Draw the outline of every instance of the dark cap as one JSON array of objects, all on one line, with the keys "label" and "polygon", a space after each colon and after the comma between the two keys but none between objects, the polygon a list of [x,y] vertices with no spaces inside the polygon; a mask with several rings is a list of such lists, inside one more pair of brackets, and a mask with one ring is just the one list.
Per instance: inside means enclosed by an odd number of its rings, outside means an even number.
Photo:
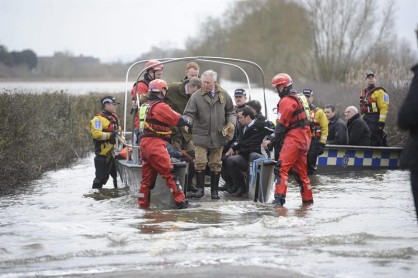
[{"label": "dark cap", "polygon": [[307,96],[313,96],[313,90],[309,89],[304,89],[303,92],[304,95]]},{"label": "dark cap", "polygon": [[234,93],[234,96],[246,96],[246,91],[243,89],[236,89]]},{"label": "dark cap", "polygon": [[374,76],[375,78],[375,74],[372,72],[370,71],[366,73],[366,79],[370,76]]},{"label": "dark cap", "polygon": [[102,98],[101,103],[103,105],[107,103],[111,103],[120,104],[120,103],[116,101],[115,97],[109,96],[105,96],[107,97]]}]

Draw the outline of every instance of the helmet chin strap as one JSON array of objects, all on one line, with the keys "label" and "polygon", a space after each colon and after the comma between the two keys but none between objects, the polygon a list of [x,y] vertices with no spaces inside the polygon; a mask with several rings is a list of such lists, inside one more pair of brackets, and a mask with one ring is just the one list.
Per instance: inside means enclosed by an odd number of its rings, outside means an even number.
[{"label": "helmet chin strap", "polygon": [[160,99],[164,99],[166,94],[166,90],[165,92],[161,91],[160,91],[158,95]]},{"label": "helmet chin strap", "polygon": [[281,98],[289,94],[291,89],[292,89],[292,85],[291,85],[287,87],[286,87],[281,93],[277,90],[279,93],[279,97]]}]

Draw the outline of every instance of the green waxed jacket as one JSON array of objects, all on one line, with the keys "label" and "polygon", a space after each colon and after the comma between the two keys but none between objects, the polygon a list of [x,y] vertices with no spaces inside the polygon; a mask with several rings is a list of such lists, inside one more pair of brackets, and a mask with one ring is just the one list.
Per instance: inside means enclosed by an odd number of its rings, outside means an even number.
[{"label": "green waxed jacket", "polygon": [[186,106],[184,113],[191,121],[193,126],[192,131],[194,145],[206,148],[221,148],[227,143],[230,138],[222,135],[222,129],[226,126],[228,122],[235,126],[236,118],[234,105],[231,97],[226,91],[217,84],[216,83],[215,92],[215,96],[213,97],[208,93],[201,89],[195,92],[190,98]]},{"label": "green waxed jacket", "polygon": [[[186,90],[185,88],[189,80],[185,80],[182,82],[173,82],[168,84],[168,89],[164,100],[173,110],[180,114],[183,114],[188,101],[191,95],[186,94]],[[172,141],[181,141],[182,138],[186,141],[190,141],[192,139],[192,135],[183,131],[182,129],[176,127],[172,129]]]}]

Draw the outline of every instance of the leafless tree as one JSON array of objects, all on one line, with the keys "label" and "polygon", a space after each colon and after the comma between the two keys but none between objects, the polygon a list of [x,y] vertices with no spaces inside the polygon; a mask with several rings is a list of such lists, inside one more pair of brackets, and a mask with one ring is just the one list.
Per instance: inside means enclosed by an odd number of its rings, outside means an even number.
[{"label": "leafless tree", "polygon": [[383,45],[389,41],[394,39],[393,31],[395,6],[393,0],[384,1],[370,0],[300,0],[309,12],[314,34],[313,45],[311,56],[311,62],[309,66],[314,78],[321,81],[344,80],[345,75],[355,62],[363,60],[371,54],[379,45]]}]

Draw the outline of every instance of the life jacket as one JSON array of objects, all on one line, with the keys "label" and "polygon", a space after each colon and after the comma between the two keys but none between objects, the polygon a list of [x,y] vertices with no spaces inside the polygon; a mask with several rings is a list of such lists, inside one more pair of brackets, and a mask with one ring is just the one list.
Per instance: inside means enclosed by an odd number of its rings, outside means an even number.
[{"label": "life jacket", "polygon": [[139,131],[142,137],[158,137],[163,139],[169,141],[172,133],[171,128],[169,125],[154,118],[153,117],[153,113],[155,110],[156,104],[163,102],[161,99],[156,101],[148,101],[141,105],[139,111]]},{"label": "life jacket", "polygon": [[[96,115],[107,119],[110,123],[108,127],[102,129],[103,132],[111,132],[115,130],[117,131],[119,127],[118,121],[118,117],[116,115],[109,113],[105,113],[107,112],[103,111]],[[105,141],[108,142],[112,144],[114,144],[116,143],[115,139],[109,139]],[[99,141],[102,142],[104,141]]]},{"label": "life jacket", "polygon": [[294,98],[298,103],[298,109],[297,109],[293,112],[292,117],[289,124],[288,129],[300,128],[302,127],[309,126],[310,122],[310,113],[309,104],[303,94],[299,93],[296,91],[291,91],[287,96]]},{"label": "life jacket", "polygon": [[[103,132],[111,132],[119,129],[118,118],[117,116],[111,113],[109,113],[105,111],[101,111],[100,113],[96,115],[105,118],[109,121],[109,125],[105,128],[102,129]],[[95,139],[93,139],[93,140],[95,147],[95,152],[98,153],[102,153],[103,149],[107,148],[107,144],[111,144],[112,145],[116,144],[116,140],[114,139],[109,139],[100,141]]]},{"label": "life jacket", "polygon": [[149,84],[150,81],[142,79],[143,80],[140,80],[134,83],[133,88],[132,86],[131,92],[132,100],[136,100],[136,92],[137,94],[138,84],[141,83],[145,83],[148,88]]},{"label": "life jacket", "polygon": [[374,88],[368,92],[367,93],[367,88],[365,89],[361,92],[360,101],[360,108],[361,114],[372,113],[378,113],[380,112],[376,100],[371,98],[372,95],[375,91],[380,89],[384,91],[385,90],[381,87],[376,87]]},{"label": "life jacket", "polygon": [[315,119],[315,115],[318,110],[318,107],[311,105],[310,114],[310,122],[311,134],[312,138],[317,139],[319,140],[321,136],[321,127],[319,122]]}]

